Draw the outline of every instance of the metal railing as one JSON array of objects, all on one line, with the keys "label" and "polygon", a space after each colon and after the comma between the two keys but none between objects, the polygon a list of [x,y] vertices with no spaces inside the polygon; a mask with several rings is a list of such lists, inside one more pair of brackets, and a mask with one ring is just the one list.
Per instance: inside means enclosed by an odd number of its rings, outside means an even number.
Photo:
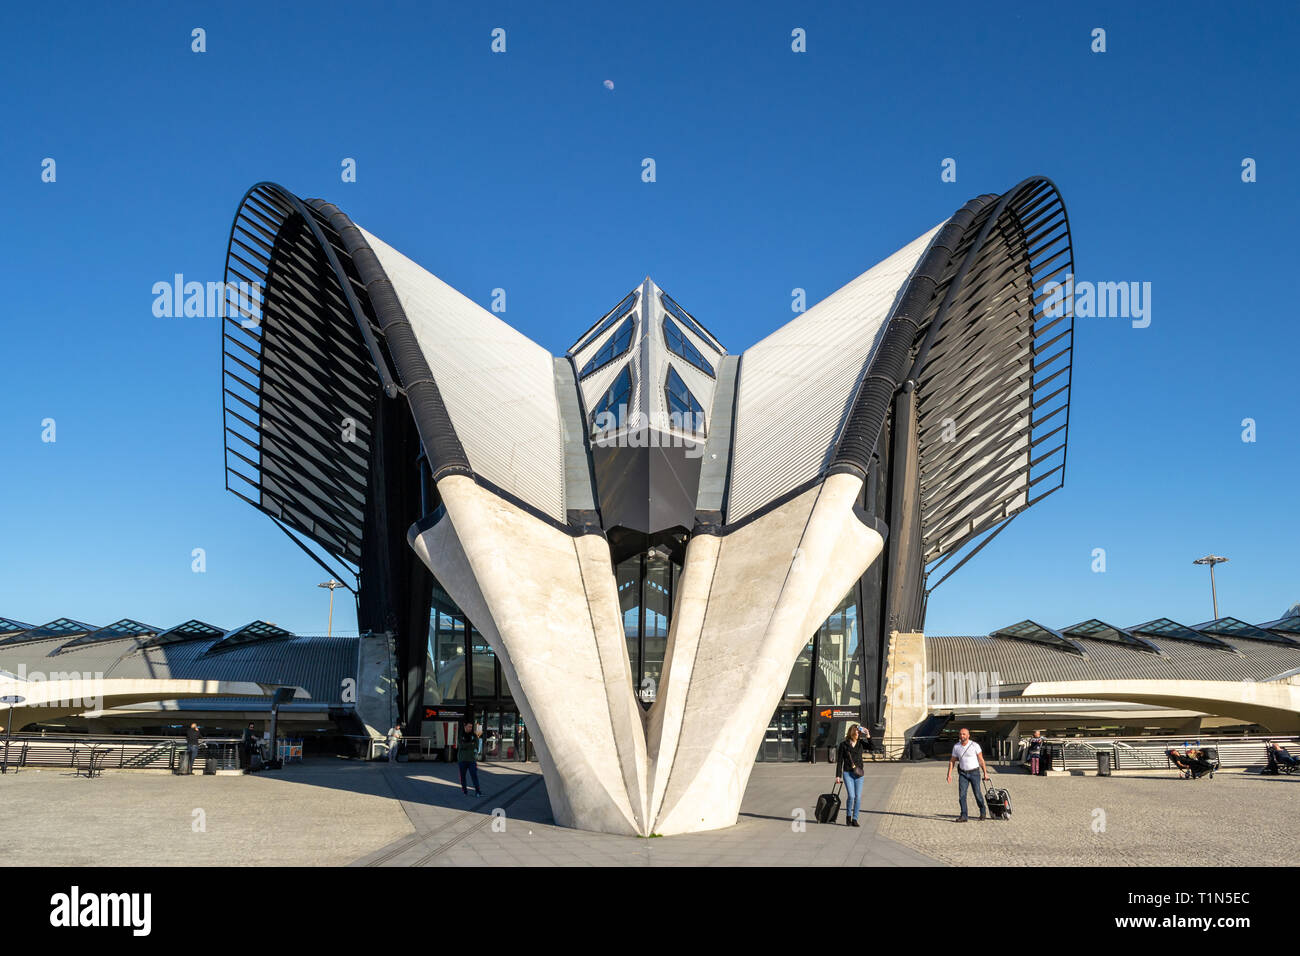
[{"label": "metal railing", "polygon": [[[184,737],[150,737],[130,735],[15,734],[7,740],[0,736],[0,766],[15,770],[28,767],[63,768],[96,773],[104,769],[134,769],[177,770],[186,744]],[[194,768],[196,772],[206,768],[209,761],[218,769],[238,768],[238,738],[202,738]]]},{"label": "metal railing", "polygon": [[1174,769],[1167,755],[1170,748],[1184,750],[1186,744],[1194,749],[1213,748],[1217,753],[1220,768],[1250,768],[1267,766],[1267,745],[1275,740],[1289,750],[1300,750],[1300,737],[1192,737],[1173,737],[1044,738],[1044,743],[1052,752],[1054,768],[1064,771],[1097,769],[1099,753],[1110,755],[1112,770]]},{"label": "metal railing", "polygon": [[[398,744],[400,756],[405,756],[407,760],[455,760],[456,744],[439,743],[440,738],[428,736],[404,736]],[[486,740],[477,760],[484,762],[526,762],[525,749],[518,740],[499,740],[496,752],[491,751]],[[385,736],[373,737],[361,735],[346,735],[347,739],[355,742],[360,748],[360,756],[369,761],[386,760],[389,750]],[[513,755],[505,755],[506,746],[513,747]]]}]

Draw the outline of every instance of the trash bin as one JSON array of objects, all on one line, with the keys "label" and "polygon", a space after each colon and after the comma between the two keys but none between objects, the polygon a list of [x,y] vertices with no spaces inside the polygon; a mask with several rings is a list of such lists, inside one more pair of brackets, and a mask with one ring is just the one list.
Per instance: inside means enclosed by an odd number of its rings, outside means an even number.
[{"label": "trash bin", "polygon": [[1111,756],[1110,751],[1098,750],[1096,754],[1097,760],[1097,776],[1111,776]]}]

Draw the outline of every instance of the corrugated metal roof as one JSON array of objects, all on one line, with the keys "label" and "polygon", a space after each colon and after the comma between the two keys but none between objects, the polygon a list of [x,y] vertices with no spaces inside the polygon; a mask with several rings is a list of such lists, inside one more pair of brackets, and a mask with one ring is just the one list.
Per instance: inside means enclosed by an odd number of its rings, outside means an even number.
[{"label": "corrugated metal roof", "polygon": [[361,230],[391,281],[435,379],[457,435],[475,472],[556,520],[565,520],[563,438],[555,389],[553,359],[549,352],[373,235]]},{"label": "corrugated metal roof", "polygon": [[726,520],[732,523],[820,474],[833,451],[854,394],[869,364],[897,297],[936,232],[943,226],[942,222],[743,353],[738,382],[731,480]]},{"label": "corrugated metal roof", "polygon": [[1039,681],[1146,679],[1226,680],[1266,680],[1289,669],[1300,667],[1300,648],[1224,638],[1241,653],[1231,655],[1213,647],[1150,638],[1162,656],[1122,645],[1083,638],[1074,638],[1087,654],[1087,658],[1042,646],[981,636],[926,636],[927,670],[940,674],[957,673],[997,674],[999,684],[1018,684]]},{"label": "corrugated metal roof", "polygon": [[[48,678],[52,672],[79,674],[83,677],[224,680],[300,686],[311,695],[310,707],[352,705],[343,701],[344,680],[357,678],[358,637],[297,636],[236,645],[212,654],[208,653],[219,641],[204,639],[139,649],[130,637],[59,650],[66,638],[53,638],[0,648],[0,670],[27,675],[38,673]],[[245,707],[251,706],[248,698],[229,698]],[[227,699],[204,699],[196,704],[207,705]]]}]

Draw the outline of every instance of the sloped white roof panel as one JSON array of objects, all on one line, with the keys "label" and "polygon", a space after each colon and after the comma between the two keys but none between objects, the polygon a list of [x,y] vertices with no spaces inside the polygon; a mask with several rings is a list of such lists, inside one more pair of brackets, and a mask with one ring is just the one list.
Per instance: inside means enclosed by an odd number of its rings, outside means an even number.
[{"label": "sloped white roof panel", "polygon": [[389,278],[411,324],[474,472],[557,520],[565,520],[563,437],[555,389],[553,360],[549,352],[370,233],[362,231]]},{"label": "sloped white roof panel", "polygon": [[818,475],[824,468],[837,441],[859,383],[868,367],[901,290],[943,222],[939,224],[743,353],[737,390],[733,458],[726,521],[736,521]]}]

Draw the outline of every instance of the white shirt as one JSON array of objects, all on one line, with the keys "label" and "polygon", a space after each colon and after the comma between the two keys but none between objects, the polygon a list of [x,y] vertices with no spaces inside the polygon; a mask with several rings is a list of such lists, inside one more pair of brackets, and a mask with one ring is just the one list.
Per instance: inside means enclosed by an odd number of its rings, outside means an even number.
[{"label": "white shirt", "polygon": [[959,770],[966,771],[979,769],[978,757],[981,752],[980,745],[973,740],[964,745],[959,743],[954,746],[952,753],[952,757],[957,760]]}]

